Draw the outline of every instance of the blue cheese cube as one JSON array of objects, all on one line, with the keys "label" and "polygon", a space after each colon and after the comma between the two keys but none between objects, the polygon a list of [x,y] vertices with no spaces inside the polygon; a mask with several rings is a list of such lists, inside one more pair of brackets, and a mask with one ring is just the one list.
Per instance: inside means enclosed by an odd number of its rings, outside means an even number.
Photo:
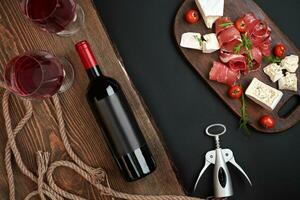
[{"label": "blue cheese cube", "polygon": [[275,63],[271,63],[273,64],[270,64],[263,69],[264,73],[268,75],[271,80],[271,81],[275,82],[282,78],[284,75],[282,71],[282,70],[281,66]]},{"label": "blue cheese cube", "polygon": [[286,73],[286,76],[285,76],[279,80],[278,85],[279,83],[279,89],[281,90],[285,90],[296,91],[297,93],[297,77],[295,73]]},{"label": "blue cheese cube", "polygon": [[282,60],[280,64],[282,68],[287,70],[289,72],[295,73],[298,68],[299,58],[297,55],[289,55],[291,56],[287,56]]},{"label": "blue cheese cube", "polygon": [[201,35],[200,33],[188,32],[182,34],[181,39],[180,46],[186,48],[200,50],[202,50],[202,42]]},{"label": "blue cheese cube", "polygon": [[215,33],[210,33],[203,36],[204,39],[203,44],[203,53],[211,53],[216,51],[220,49],[220,47],[217,37]]},{"label": "blue cheese cube", "polygon": [[268,110],[274,110],[274,109],[280,101],[283,95],[284,94],[280,91],[260,81],[256,78],[253,78],[252,82],[250,84],[245,92],[246,96],[261,106]]}]

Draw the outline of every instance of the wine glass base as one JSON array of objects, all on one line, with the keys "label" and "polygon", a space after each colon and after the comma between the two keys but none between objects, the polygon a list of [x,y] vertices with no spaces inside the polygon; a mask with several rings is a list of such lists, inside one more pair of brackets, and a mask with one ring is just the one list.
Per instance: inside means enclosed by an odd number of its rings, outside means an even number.
[{"label": "wine glass base", "polygon": [[75,15],[74,19],[67,25],[63,31],[56,33],[56,35],[63,37],[67,37],[71,36],[80,30],[80,29],[83,25],[85,20],[85,16],[84,12],[82,8],[78,3],[76,6]]},{"label": "wine glass base", "polygon": [[59,57],[59,59],[63,67],[63,69],[64,77],[63,82],[58,92],[59,93],[63,93],[67,91],[73,84],[74,80],[74,76],[75,76],[73,65],[64,57]]}]

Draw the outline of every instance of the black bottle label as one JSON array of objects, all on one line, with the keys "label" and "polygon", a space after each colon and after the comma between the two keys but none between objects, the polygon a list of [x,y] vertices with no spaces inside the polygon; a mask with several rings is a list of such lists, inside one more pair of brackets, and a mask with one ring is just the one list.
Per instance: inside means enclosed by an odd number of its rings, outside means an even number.
[{"label": "black bottle label", "polygon": [[127,102],[123,93],[119,91],[110,95],[105,98],[99,100],[95,98],[93,99],[93,103],[95,107],[97,115],[99,115],[100,121],[105,133],[106,138],[108,141],[111,149],[116,155],[121,156],[125,155],[132,152],[137,149],[146,144],[145,140],[142,134],[131,110]]}]

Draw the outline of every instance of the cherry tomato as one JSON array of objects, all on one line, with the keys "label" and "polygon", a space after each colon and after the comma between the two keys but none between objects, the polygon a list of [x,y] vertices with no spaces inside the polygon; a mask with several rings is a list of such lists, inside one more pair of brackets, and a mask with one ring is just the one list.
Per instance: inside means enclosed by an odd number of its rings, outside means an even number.
[{"label": "cherry tomato", "polygon": [[243,18],[240,18],[235,21],[235,26],[240,33],[245,33],[247,28],[247,26]]},{"label": "cherry tomato", "polygon": [[243,90],[241,86],[235,85],[233,86],[231,86],[228,92],[229,97],[233,99],[238,99],[242,96],[243,92]]},{"label": "cherry tomato", "polygon": [[275,56],[280,58],[284,57],[286,50],[285,46],[282,44],[280,43],[278,44],[274,47],[273,52]]},{"label": "cherry tomato", "polygon": [[259,121],[260,125],[264,127],[265,128],[270,129],[274,127],[275,125],[275,120],[269,115],[263,115],[260,119]]},{"label": "cherry tomato", "polygon": [[189,24],[194,24],[198,22],[199,20],[199,13],[198,11],[194,9],[191,9],[187,11],[185,15],[185,18],[186,22],[191,23]]}]

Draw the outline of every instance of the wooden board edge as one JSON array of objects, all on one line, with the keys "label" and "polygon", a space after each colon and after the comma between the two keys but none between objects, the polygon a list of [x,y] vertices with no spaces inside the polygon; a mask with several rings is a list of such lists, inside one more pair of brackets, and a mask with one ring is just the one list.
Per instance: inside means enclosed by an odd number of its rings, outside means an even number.
[{"label": "wooden board edge", "polygon": [[122,66],[123,70],[126,74],[126,76],[130,84],[134,91],[137,95],[139,103],[141,104],[145,113],[156,133],[159,139],[168,158],[168,161],[175,175],[179,185],[182,193],[186,195],[188,195],[188,193],[185,189],[182,184],[181,178],[179,177],[179,173],[173,161],[173,159],[170,153],[162,135],[148,107],[142,97],[140,93],[135,86],[131,79],[127,73],[126,69],[124,67],[125,65],[115,43],[108,33],[108,31],[95,5],[93,0],[89,0],[93,6],[93,8],[97,14],[99,22],[103,28],[109,40],[110,44],[113,48],[113,50],[115,54]]}]

